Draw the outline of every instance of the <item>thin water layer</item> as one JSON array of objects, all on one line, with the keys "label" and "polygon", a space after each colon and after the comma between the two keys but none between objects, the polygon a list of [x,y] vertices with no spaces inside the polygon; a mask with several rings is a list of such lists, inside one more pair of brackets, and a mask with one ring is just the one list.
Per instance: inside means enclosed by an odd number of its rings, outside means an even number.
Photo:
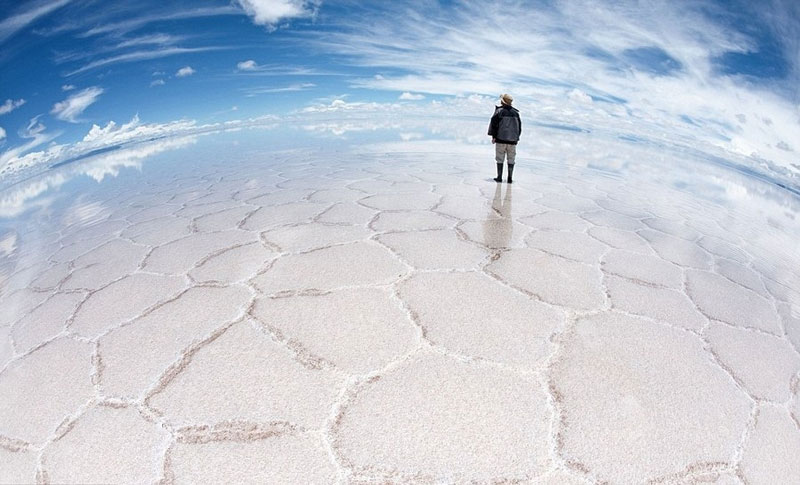
[{"label": "thin water layer", "polygon": [[495,183],[491,146],[437,140],[314,142],[298,148],[262,131],[162,140],[95,154],[22,181],[0,192],[0,475],[3,481],[68,483],[135,482],[451,483],[476,482],[571,483],[794,483],[800,476],[800,252],[800,200],[793,192],[690,153],[638,144],[622,152],[612,139],[591,137],[565,151],[574,133],[553,134],[544,145],[519,156],[513,184]]}]

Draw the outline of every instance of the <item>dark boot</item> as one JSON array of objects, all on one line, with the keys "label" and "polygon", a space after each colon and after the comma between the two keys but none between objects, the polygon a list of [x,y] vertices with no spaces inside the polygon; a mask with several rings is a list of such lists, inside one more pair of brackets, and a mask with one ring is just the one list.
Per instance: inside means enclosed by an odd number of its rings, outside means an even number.
[{"label": "dark boot", "polygon": [[514,164],[509,164],[508,167],[508,174],[507,183],[512,183],[512,177],[514,169]]},{"label": "dark boot", "polygon": [[494,181],[498,182],[502,182],[503,170],[503,163],[497,163],[497,177],[493,179]]}]

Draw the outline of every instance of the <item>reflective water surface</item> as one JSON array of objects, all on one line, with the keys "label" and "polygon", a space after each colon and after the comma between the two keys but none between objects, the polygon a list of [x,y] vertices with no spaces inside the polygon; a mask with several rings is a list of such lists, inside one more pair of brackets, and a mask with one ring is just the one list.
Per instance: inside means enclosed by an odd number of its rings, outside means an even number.
[{"label": "reflective water surface", "polygon": [[[325,126],[284,126],[163,139],[117,148],[60,164],[2,189],[0,206],[0,475],[17,481],[88,482],[233,480],[245,476],[264,482],[355,482],[378,479],[420,483],[541,479],[543,483],[641,483],[649,480],[732,483],[789,483],[800,479],[800,390],[800,198],[793,190],[730,168],[728,163],[681,148],[545,126],[520,149],[514,184],[495,184],[492,146],[482,140],[425,127],[400,133],[390,126],[368,132],[332,122]],[[484,121],[463,120],[462,132],[483,133]]]}]

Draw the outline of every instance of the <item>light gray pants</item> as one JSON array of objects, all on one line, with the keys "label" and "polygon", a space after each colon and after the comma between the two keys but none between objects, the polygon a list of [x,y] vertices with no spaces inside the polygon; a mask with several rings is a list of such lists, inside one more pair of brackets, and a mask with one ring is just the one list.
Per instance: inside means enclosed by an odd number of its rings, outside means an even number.
[{"label": "light gray pants", "polygon": [[516,145],[511,144],[499,143],[495,143],[496,158],[496,162],[500,164],[504,162],[505,157],[507,156],[507,165],[514,165],[515,161],[516,153]]}]

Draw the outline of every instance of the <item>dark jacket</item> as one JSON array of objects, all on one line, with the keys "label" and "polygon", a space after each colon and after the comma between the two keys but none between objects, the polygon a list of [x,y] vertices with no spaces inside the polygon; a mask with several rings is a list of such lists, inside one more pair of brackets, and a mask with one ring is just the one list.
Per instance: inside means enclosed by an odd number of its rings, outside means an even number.
[{"label": "dark jacket", "polygon": [[508,105],[502,105],[497,107],[491,119],[488,131],[488,135],[492,136],[499,143],[503,143],[516,145],[520,137],[522,130],[521,120],[518,110]]}]

